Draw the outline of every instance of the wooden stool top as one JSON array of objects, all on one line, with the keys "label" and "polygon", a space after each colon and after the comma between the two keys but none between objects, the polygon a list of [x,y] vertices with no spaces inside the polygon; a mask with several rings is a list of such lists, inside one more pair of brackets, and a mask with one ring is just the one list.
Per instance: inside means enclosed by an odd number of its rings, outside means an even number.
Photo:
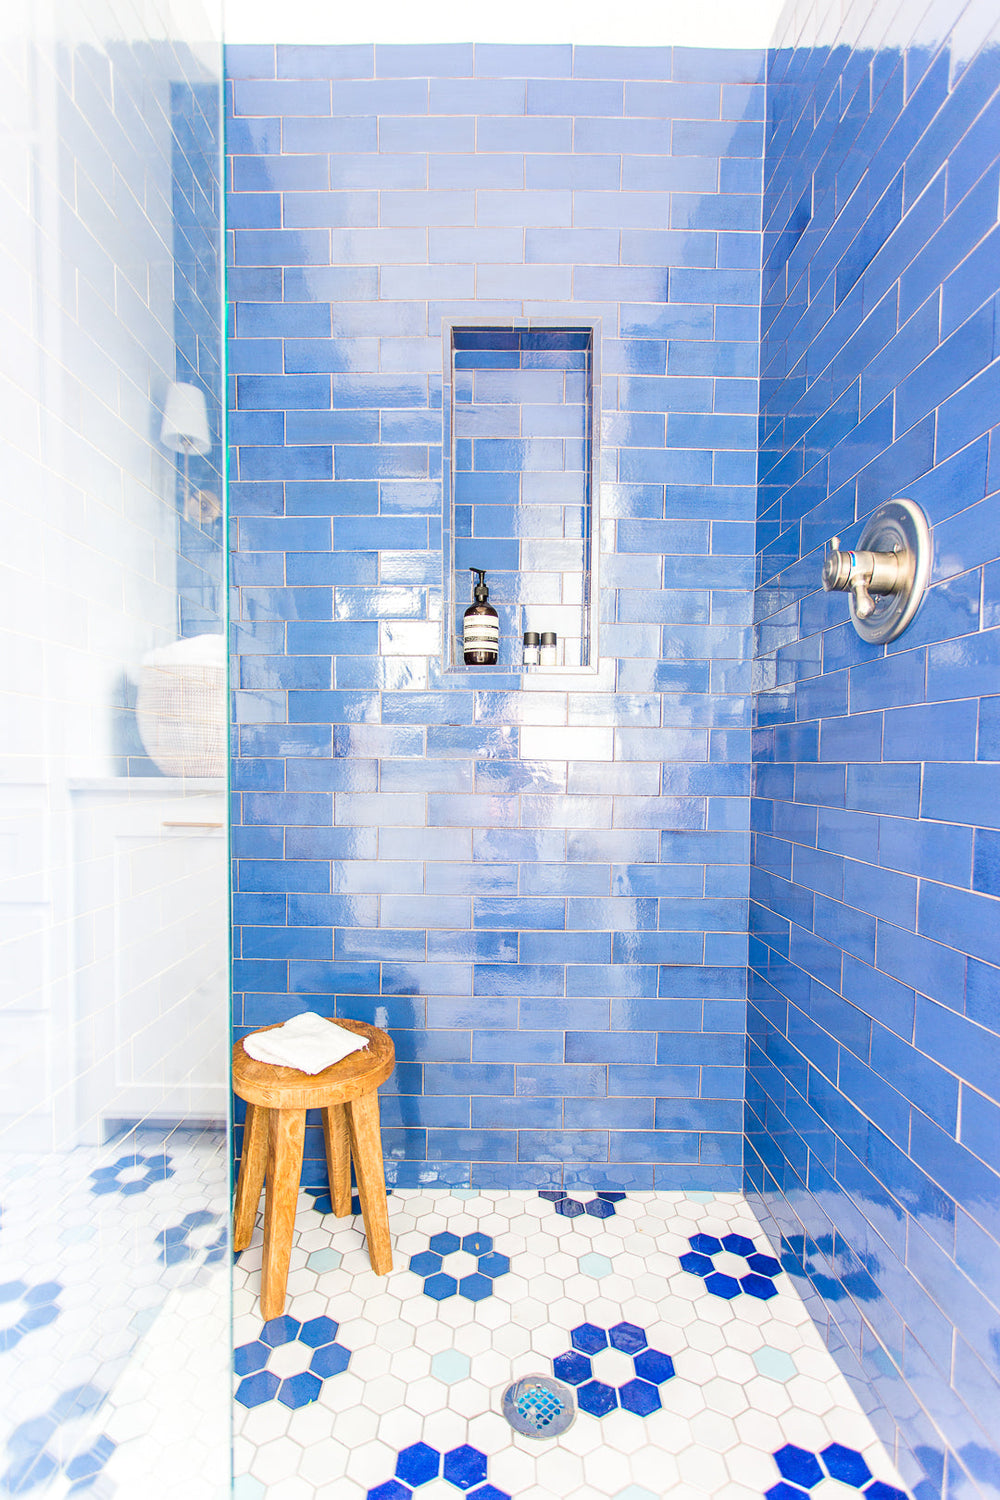
[{"label": "wooden stool top", "polygon": [[[375,1089],[389,1077],[395,1062],[394,1043],[384,1031],[361,1021],[337,1018],[336,1024],[368,1039],[368,1047],[352,1053],[319,1073],[309,1074],[294,1068],[259,1061],[247,1055],[241,1040],[233,1046],[233,1090],[241,1098],[254,1105],[278,1109],[322,1108],[345,1103]],[[271,1030],[273,1026],[259,1029],[254,1035]]]}]

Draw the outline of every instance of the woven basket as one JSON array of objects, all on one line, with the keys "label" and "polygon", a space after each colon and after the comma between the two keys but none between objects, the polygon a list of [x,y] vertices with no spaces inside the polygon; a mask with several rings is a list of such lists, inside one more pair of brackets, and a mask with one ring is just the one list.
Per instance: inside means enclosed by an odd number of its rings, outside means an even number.
[{"label": "woven basket", "polygon": [[225,643],[223,635],[204,635],[180,641],[145,655],[141,667],[135,713],[140,735],[147,753],[164,775],[174,777],[219,777],[225,774],[227,713],[226,698]]}]

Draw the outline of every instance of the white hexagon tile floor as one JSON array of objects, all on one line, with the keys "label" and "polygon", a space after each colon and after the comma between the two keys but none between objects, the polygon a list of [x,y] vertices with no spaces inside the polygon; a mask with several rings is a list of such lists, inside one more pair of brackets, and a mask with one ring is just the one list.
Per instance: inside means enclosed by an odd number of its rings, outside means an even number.
[{"label": "white hexagon tile floor", "polygon": [[[370,1271],[360,1218],[334,1219],[325,1196],[315,1190],[300,1194],[285,1314],[264,1325],[258,1310],[261,1228],[235,1266],[235,1500],[616,1500],[852,1500],[907,1500],[899,1479],[747,1205],[737,1193],[554,1193],[396,1190],[388,1199],[395,1269],[382,1279]],[[501,1413],[502,1395],[511,1382],[533,1374],[553,1377],[575,1393],[577,1417],[562,1435],[541,1440],[515,1433]],[[557,1426],[556,1401],[529,1393],[521,1409]]]},{"label": "white hexagon tile floor", "polygon": [[85,1493],[89,1500],[122,1500],[146,1493],[160,1500],[216,1500],[229,1493],[227,1144],[225,1131],[149,1127],[117,1137],[105,1146],[81,1146],[61,1153],[8,1155],[0,1172],[0,1494],[63,1497]]}]

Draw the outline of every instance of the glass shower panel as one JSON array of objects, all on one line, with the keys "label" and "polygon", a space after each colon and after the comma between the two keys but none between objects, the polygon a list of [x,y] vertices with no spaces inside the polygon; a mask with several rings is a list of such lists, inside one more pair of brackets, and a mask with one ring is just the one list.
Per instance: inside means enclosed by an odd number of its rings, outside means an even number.
[{"label": "glass shower panel", "polygon": [[0,256],[0,473],[0,1122],[0,1492],[219,1498],[230,1493],[227,1065],[229,1025],[226,782],[221,154],[221,13],[217,0],[163,6],[147,0],[10,0],[0,23]]}]

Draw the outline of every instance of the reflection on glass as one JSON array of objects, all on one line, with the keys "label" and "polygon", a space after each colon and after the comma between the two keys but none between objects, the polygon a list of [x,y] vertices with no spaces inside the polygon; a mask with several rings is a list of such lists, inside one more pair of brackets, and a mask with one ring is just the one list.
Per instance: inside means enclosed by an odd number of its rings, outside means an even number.
[{"label": "reflection on glass", "polygon": [[0,598],[0,1493],[220,1499],[230,1493],[227,1085],[228,985],[223,528],[220,147],[220,18],[215,0],[184,6],[182,25],[152,0],[62,0],[56,8],[10,0],[1,22],[5,147],[0,165],[0,305],[2,590]]}]

